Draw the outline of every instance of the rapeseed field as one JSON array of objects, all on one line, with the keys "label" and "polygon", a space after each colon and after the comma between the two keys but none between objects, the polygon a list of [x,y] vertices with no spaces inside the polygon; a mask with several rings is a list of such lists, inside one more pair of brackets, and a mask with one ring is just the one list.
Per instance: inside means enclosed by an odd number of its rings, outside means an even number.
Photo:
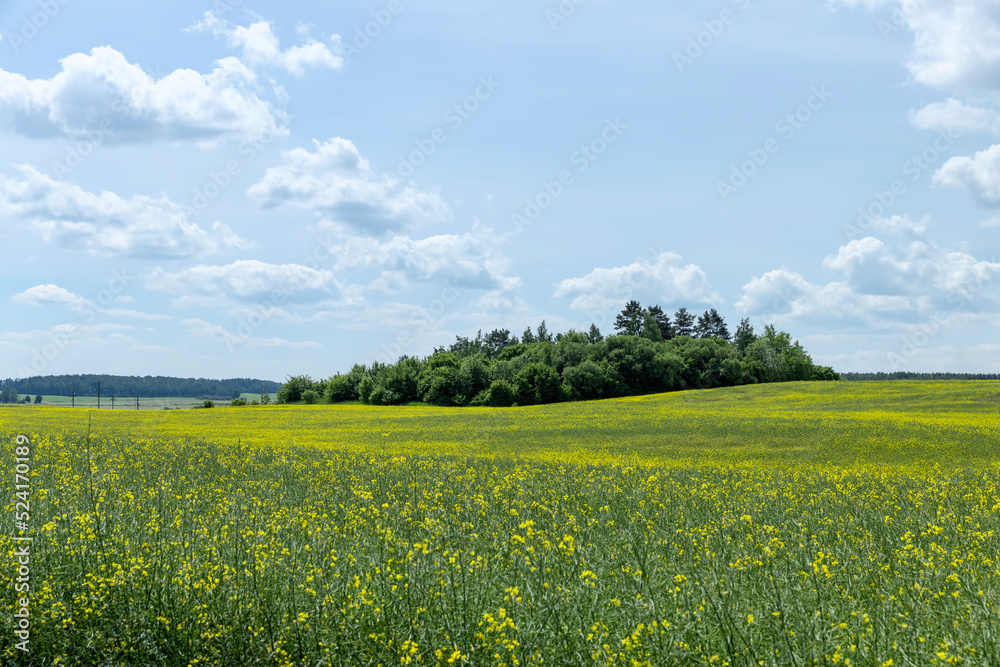
[{"label": "rapeseed field", "polygon": [[796,383],[514,409],[377,408],[358,406],[270,406],[178,411],[107,411],[19,406],[0,409],[6,511],[14,514],[17,433],[31,439],[31,653],[15,648],[17,549],[13,525],[1,531],[5,613],[0,622],[0,652],[5,662],[44,665],[974,665],[1000,665],[1000,382]]}]

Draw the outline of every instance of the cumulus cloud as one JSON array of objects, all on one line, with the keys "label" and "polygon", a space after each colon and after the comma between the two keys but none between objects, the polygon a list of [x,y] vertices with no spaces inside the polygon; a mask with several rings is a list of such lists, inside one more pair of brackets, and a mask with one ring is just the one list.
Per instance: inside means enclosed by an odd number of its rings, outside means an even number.
[{"label": "cumulus cloud", "polygon": [[653,298],[665,303],[684,301],[689,302],[716,303],[722,299],[712,288],[704,271],[695,264],[680,266],[681,256],[668,250],[649,257],[644,257],[626,266],[610,268],[597,268],[582,277],[566,279],[557,284],[554,296],[566,298],[573,297],[570,307],[576,309],[590,311],[620,308],[624,300],[640,291],[651,294]]},{"label": "cumulus cloud", "polygon": [[989,148],[975,153],[973,157],[963,156],[952,157],[934,174],[934,183],[954,187],[967,187],[980,202],[989,206],[1000,206],[1000,145],[994,145]]},{"label": "cumulus cloud", "polygon": [[829,6],[863,7],[869,9],[892,8],[890,16],[881,20],[880,29],[893,31],[904,26],[914,33],[914,43],[907,65],[915,80],[926,85],[966,92],[977,91],[997,92],[1000,81],[1000,8],[993,0],[860,0],[828,0]]},{"label": "cumulus cloud", "polygon": [[1000,262],[981,260],[968,253],[941,247],[925,238],[925,226],[900,216],[878,220],[875,229],[882,238],[871,236],[849,242],[822,263],[837,279],[825,284],[813,284],[799,274],[784,268],[767,272],[751,280],[745,285],[736,306],[745,315],[780,321],[808,318],[814,323],[833,322],[846,326],[885,327],[896,321],[910,321],[929,313],[960,309],[968,313],[988,313],[1000,306]]},{"label": "cumulus cloud", "polygon": [[498,249],[500,241],[490,229],[477,226],[465,234],[435,235],[421,240],[398,235],[387,241],[366,237],[342,237],[331,250],[337,270],[355,274],[360,270],[374,270],[379,277],[370,284],[370,288],[390,292],[407,289],[419,283],[449,280],[471,289],[495,289],[507,292],[520,288],[521,280],[504,275],[510,263]]},{"label": "cumulus cloud", "polygon": [[113,144],[140,143],[162,140],[186,140],[209,141],[225,135],[256,137],[269,132],[285,136],[284,116],[257,95],[254,73],[234,57],[217,61],[215,69],[205,75],[190,69],[180,69],[158,78],[126,60],[125,56],[109,46],[93,48],[89,54],[77,53],[61,59],[61,71],[49,79],[29,79],[19,74],[0,69],[0,129],[32,137],[63,136],[77,138],[98,132],[102,141]]},{"label": "cumulus cloud", "polygon": [[90,302],[86,298],[53,284],[47,284],[35,286],[11,297],[13,301],[26,305],[39,306],[46,304],[56,304],[66,306],[72,310],[81,311],[91,306]]},{"label": "cumulus cloud", "polygon": [[[241,60],[248,65],[274,67],[286,70],[295,76],[301,76],[307,66],[331,69],[340,69],[343,64],[343,59],[335,54],[331,49],[321,42],[308,38],[305,44],[282,50],[278,39],[274,34],[268,21],[260,20],[248,26],[232,26],[211,12],[206,12],[202,20],[186,30],[210,30],[217,36],[224,36],[229,46],[241,50]],[[339,44],[339,36],[332,36],[331,41],[335,46]]]},{"label": "cumulus cloud", "polygon": [[23,179],[11,178],[0,174],[0,214],[25,220],[48,241],[62,247],[84,251],[96,255],[109,255],[151,258],[185,258],[250,247],[250,243],[240,238],[226,225],[216,221],[209,232],[186,219],[181,205],[171,202],[166,196],[156,199],[146,196],[134,196],[127,200],[107,190],[99,194],[88,192],[77,186],[50,178],[28,165],[19,165]]},{"label": "cumulus cloud", "polygon": [[335,224],[373,233],[397,230],[410,223],[442,220],[451,217],[449,206],[436,194],[420,192],[413,186],[387,175],[377,176],[352,142],[342,138],[333,138],[324,143],[314,140],[315,153],[299,147],[283,153],[284,164],[267,170],[263,179],[248,190],[248,194],[266,208],[290,204],[314,211]]},{"label": "cumulus cloud", "polygon": [[297,264],[270,264],[255,260],[240,260],[227,265],[200,265],[173,272],[157,267],[144,278],[147,289],[166,292],[174,296],[174,306],[198,304],[217,304],[235,301],[244,302],[264,299],[272,305],[279,305],[285,302],[313,302],[328,298],[341,289],[332,271],[315,269]]},{"label": "cumulus cloud", "polygon": [[954,98],[950,98],[944,102],[933,103],[919,110],[910,110],[909,119],[912,124],[920,129],[935,130],[944,130],[959,134],[964,134],[972,132],[983,132],[996,133],[1000,132],[1000,114],[993,110],[977,106],[970,106]]}]

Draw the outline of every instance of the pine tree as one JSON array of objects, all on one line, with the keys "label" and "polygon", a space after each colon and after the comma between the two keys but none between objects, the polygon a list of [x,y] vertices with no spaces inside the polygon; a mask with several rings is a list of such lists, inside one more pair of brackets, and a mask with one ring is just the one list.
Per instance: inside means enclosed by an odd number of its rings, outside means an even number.
[{"label": "pine tree", "polygon": [[616,331],[626,335],[639,335],[642,330],[644,312],[639,302],[635,300],[630,300],[616,318],[614,327]]},{"label": "pine tree", "polygon": [[688,311],[685,307],[682,307],[674,313],[674,331],[676,336],[694,336],[694,330],[695,316]]},{"label": "pine tree", "polygon": [[647,311],[655,320],[660,330],[662,339],[668,340],[674,337],[675,333],[673,326],[669,318],[657,304],[648,308]]}]

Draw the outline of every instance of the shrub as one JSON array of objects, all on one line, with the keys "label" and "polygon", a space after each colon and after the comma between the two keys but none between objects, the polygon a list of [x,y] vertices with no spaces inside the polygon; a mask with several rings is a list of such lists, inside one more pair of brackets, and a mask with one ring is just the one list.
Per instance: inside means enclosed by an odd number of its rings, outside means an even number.
[{"label": "shrub", "polygon": [[553,368],[541,363],[534,363],[528,365],[519,372],[515,379],[517,397],[519,405],[526,405],[543,404],[555,402],[562,398],[562,389],[559,376]]},{"label": "shrub", "polygon": [[504,380],[495,380],[486,392],[486,404],[495,407],[508,407],[514,405],[517,398],[517,393],[514,385]]},{"label": "shrub", "polygon": [[587,360],[575,366],[567,367],[563,372],[563,377],[570,388],[570,397],[574,400],[588,400],[599,399],[604,395],[606,382],[603,370],[600,365],[591,360]]}]

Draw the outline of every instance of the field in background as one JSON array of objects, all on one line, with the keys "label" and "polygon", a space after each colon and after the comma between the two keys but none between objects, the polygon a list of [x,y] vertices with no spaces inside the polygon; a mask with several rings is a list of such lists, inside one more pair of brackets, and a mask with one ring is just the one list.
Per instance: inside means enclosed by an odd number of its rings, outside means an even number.
[{"label": "field in background", "polygon": [[146,438],[203,438],[219,443],[271,445],[303,445],[365,453],[519,457],[588,462],[633,460],[690,465],[764,463],[782,465],[816,464],[853,465],[974,466],[996,460],[1000,431],[1000,381],[966,382],[917,381],[870,383],[790,383],[683,392],[613,400],[503,409],[487,408],[388,407],[321,405],[230,407],[191,411],[93,411],[13,406],[0,408],[0,415],[12,425],[26,431],[83,434],[92,420],[94,432]]},{"label": "field in background", "polygon": [[[32,637],[37,664],[218,664],[430,664],[515,665],[542,664],[894,665],[1000,664],[1000,382],[789,383],[516,409],[377,408],[360,406],[273,406],[181,411],[95,411],[27,406],[0,406],[0,436],[4,441],[6,511],[13,511],[14,433],[32,433]],[[10,581],[16,566],[9,556],[0,576],[8,612],[0,623],[0,656],[14,656]],[[0,547],[13,554],[12,537],[2,532]]]},{"label": "field in background", "polygon": [[[186,397],[139,397],[139,411],[146,410],[179,409],[186,409],[201,405],[203,400]],[[42,395],[42,406],[70,407],[73,402],[72,396],[58,396]],[[136,410],[135,397],[115,397],[113,410]],[[90,408],[97,409],[98,401],[96,397],[83,397],[77,396],[75,400],[75,408]],[[110,396],[102,396],[100,402],[100,410],[112,410],[112,402]]]}]

